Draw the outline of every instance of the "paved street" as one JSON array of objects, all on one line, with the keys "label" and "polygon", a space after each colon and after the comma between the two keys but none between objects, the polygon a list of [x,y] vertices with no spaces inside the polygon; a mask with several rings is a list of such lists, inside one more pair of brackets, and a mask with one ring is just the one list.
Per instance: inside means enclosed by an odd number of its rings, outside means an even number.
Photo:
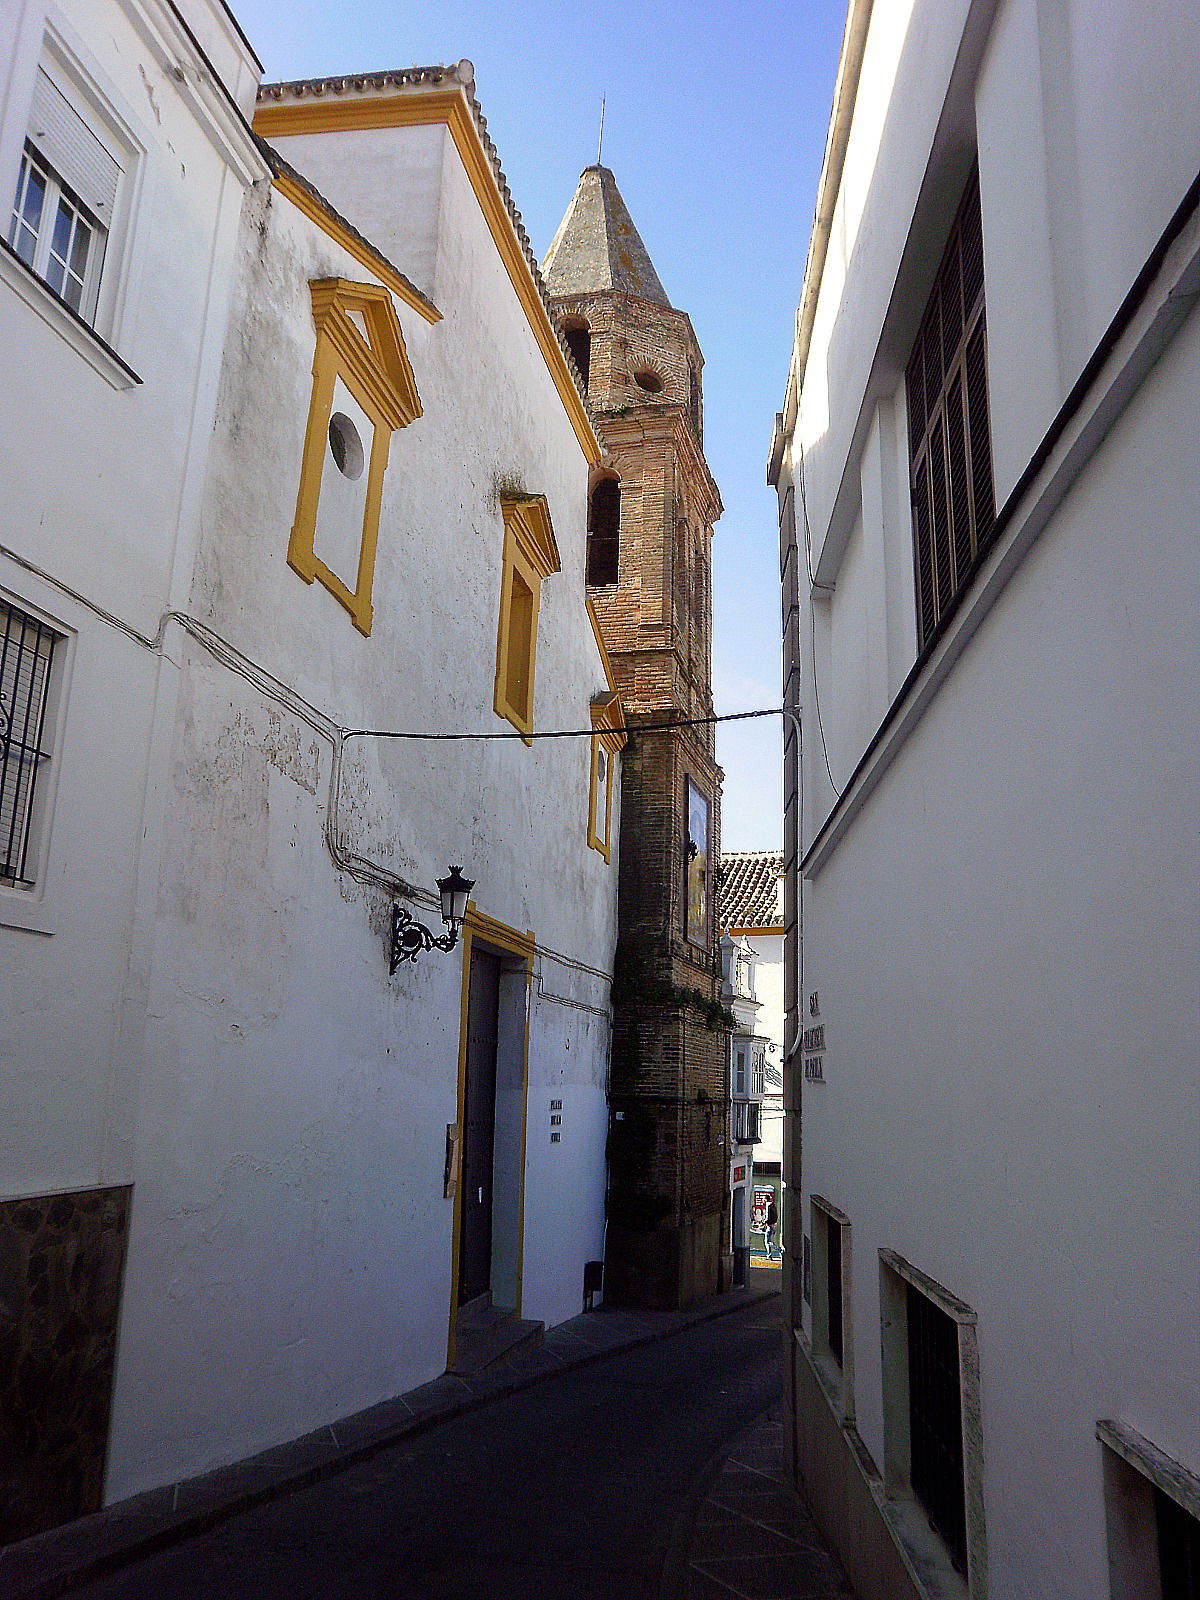
[{"label": "paved street", "polygon": [[679,1600],[741,1595],[828,1600],[843,1594],[798,1505],[779,1484],[780,1339],[777,1300],[771,1299],[644,1347],[571,1371],[450,1421],[312,1486],[240,1515],[212,1531],[70,1593],[78,1600],[274,1600],[374,1600]]}]

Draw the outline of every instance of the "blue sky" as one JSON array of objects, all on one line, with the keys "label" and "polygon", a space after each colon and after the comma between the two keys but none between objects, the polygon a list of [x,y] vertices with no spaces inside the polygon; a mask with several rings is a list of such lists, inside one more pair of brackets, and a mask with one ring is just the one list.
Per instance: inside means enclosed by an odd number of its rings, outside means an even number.
[{"label": "blue sky", "polygon": [[[714,690],[719,712],[779,704],[778,561],[774,496],[763,480],[772,422],[782,397],[845,12],[845,0],[759,0],[724,5],[705,0],[615,0],[591,9],[538,0],[482,6],[475,0],[340,4],[317,0],[230,0],[270,80],[472,59],[480,103],[535,251],[543,256],[586,164],[594,162],[601,95],[607,99],[604,153],[673,305],[690,313],[705,357],[706,453],[727,507],[714,538]],[[778,718],[721,728],[717,753],[726,770],[722,845],[728,849],[778,848],[782,834]]]}]

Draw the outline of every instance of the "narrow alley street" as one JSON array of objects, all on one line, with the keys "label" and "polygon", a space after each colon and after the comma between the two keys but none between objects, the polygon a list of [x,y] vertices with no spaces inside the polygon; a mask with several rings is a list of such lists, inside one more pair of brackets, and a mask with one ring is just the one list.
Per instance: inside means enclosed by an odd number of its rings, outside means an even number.
[{"label": "narrow alley street", "polygon": [[400,1443],[367,1461],[70,1593],[77,1600],[275,1600],[372,1600],[706,1600],[749,1595],[764,1600],[829,1600],[848,1593],[782,1475],[779,1300],[772,1297],[671,1336],[554,1377]]}]

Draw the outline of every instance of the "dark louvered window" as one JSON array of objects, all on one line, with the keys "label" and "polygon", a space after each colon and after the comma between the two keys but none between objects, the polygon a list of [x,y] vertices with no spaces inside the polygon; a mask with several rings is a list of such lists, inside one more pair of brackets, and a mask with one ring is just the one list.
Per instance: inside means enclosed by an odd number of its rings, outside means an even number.
[{"label": "dark louvered window", "polygon": [[974,169],[967,185],[906,372],[919,647],[924,647],[978,555],[987,548],[994,528],[995,513],[988,405],[983,250],[978,174]]},{"label": "dark louvered window", "polygon": [[844,1357],[842,1265],[842,1227],[834,1218],[826,1218],[827,1254],[828,1343],[830,1351],[841,1368]]},{"label": "dark louvered window", "polygon": [[16,608],[0,603],[0,882],[24,887],[33,884],[35,796],[39,780],[50,754],[46,741],[46,710],[54,652],[59,636],[37,619]]},{"label": "dark louvered window", "polygon": [[911,1283],[907,1285],[907,1324],[911,1486],[936,1532],[943,1538],[954,1566],[965,1575],[967,1570],[961,1390],[957,1323]]},{"label": "dark louvered window", "polygon": [[587,583],[591,585],[612,585],[618,583],[620,528],[620,486],[617,480],[605,478],[599,481],[593,489],[590,501],[587,552]]},{"label": "dark louvered window", "polygon": [[1155,1486],[1153,1490],[1162,1600],[1200,1600],[1200,1522]]}]

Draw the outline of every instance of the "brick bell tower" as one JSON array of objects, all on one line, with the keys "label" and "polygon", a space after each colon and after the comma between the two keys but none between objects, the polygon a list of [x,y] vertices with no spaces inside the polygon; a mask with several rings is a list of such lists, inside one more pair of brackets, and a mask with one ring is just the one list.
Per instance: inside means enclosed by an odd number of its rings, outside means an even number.
[{"label": "brick bell tower", "polygon": [[545,283],[584,385],[607,455],[590,488],[587,582],[621,696],[630,738],[623,755],[619,861],[619,926],[611,1065],[606,1296],[617,1303],[684,1308],[722,1288],[728,1155],[725,1029],[719,1006],[719,937],[713,900],[713,871],[719,859],[721,779],[712,724],[659,733],[641,732],[657,723],[711,716],[711,536],[723,505],[703,455],[701,355],[688,315],[672,307],[608,168],[587,167],[543,265]]}]

